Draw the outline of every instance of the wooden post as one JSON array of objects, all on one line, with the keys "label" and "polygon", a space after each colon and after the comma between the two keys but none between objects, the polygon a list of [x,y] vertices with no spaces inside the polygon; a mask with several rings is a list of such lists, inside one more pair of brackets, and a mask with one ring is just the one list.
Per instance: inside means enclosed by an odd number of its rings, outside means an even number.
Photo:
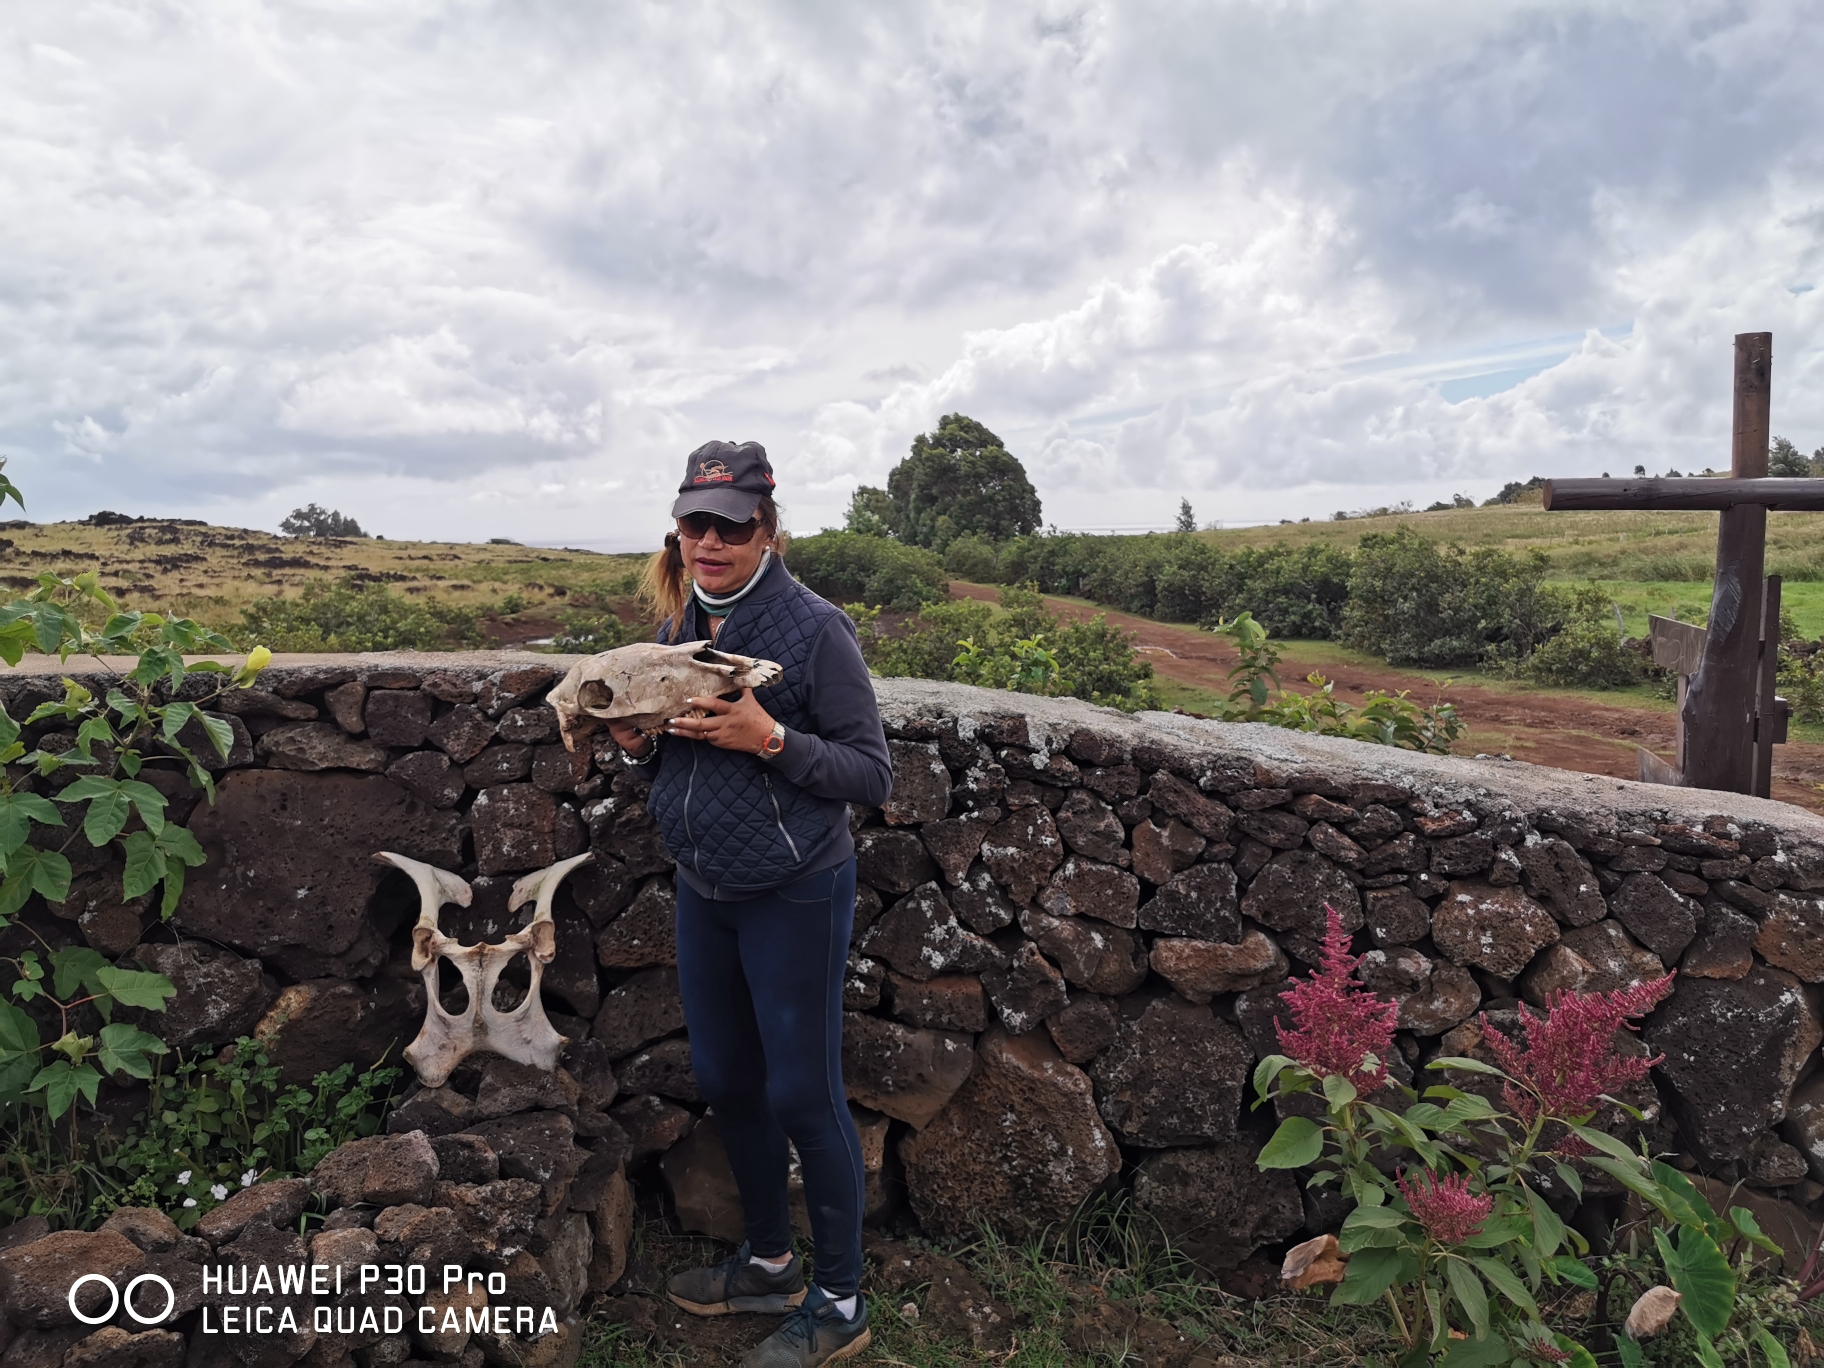
[{"label": "wooden post", "polygon": [[1755,797],[1769,797],[1774,743],[1786,739],[1776,711],[1776,682],[1780,644],[1779,621],[1781,606],[1781,577],[1769,575],[1766,579],[1761,622],[1756,691],[1753,785],[1750,791]]},{"label": "wooden post", "polygon": [[[1766,507],[1740,504],[1720,513],[1715,577],[1703,666],[1692,680],[1681,710],[1688,750],[1685,780],[1691,786],[1750,793],[1754,779],[1754,730],[1764,567]],[[1767,477],[1770,419],[1771,333],[1739,334],[1735,340],[1734,411],[1731,475],[1739,480]]]}]

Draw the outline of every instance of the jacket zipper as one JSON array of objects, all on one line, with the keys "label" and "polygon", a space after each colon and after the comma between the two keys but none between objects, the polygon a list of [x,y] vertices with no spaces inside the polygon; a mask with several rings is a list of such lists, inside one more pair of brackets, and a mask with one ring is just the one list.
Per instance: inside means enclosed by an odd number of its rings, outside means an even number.
[{"label": "jacket zipper", "polygon": [[691,845],[693,864],[699,877],[702,877],[700,858],[700,848],[695,840],[691,826],[689,812],[699,758],[697,747],[692,745],[692,765],[690,777],[688,781],[684,810],[684,818],[687,839]]},{"label": "jacket zipper", "polygon": [[801,862],[801,857],[795,842],[783,824],[782,812],[776,794],[770,781],[770,775],[763,775],[763,782],[774,807],[776,823],[790,850],[794,864]]}]

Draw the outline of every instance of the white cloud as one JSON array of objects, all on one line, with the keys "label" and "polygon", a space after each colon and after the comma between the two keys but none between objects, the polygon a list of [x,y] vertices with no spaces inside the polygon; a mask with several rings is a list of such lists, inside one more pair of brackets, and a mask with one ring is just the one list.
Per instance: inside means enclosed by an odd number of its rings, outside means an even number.
[{"label": "white cloud", "polygon": [[[798,527],[834,520],[858,479],[880,480],[915,432],[962,408],[1007,437],[1060,523],[1164,522],[1185,493],[1208,515],[1290,517],[1549,471],[1719,463],[1726,449],[1729,334],[1776,331],[1776,427],[1808,448],[1824,441],[1821,291],[1824,173],[1818,155],[1824,33],[1814,0],[1736,8],[1719,0],[1499,3],[1006,3],[588,5],[571,0],[420,0],[384,7],[316,0],[18,0],[0,64],[0,441],[41,517],[123,506],[273,525],[288,507],[315,498],[396,536],[647,537],[683,454],[706,437],[760,437],[775,453]],[[1448,402],[1439,380],[1552,363],[1500,393]]]}]

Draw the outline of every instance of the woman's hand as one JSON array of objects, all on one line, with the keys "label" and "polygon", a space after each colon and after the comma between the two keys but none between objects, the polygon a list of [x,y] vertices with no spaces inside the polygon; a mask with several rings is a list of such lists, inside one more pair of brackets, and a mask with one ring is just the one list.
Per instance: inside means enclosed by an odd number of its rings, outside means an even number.
[{"label": "woman's hand", "polygon": [[760,755],[763,744],[773,731],[774,719],[758,703],[751,688],[745,689],[738,700],[731,702],[715,697],[685,699],[690,707],[703,709],[711,715],[701,718],[674,717],[667,725],[668,734],[705,741],[720,748]]},{"label": "woman's hand", "polygon": [[656,744],[655,740],[646,736],[636,727],[628,722],[617,720],[609,720],[607,724],[612,737],[624,752],[635,760],[643,760]]}]

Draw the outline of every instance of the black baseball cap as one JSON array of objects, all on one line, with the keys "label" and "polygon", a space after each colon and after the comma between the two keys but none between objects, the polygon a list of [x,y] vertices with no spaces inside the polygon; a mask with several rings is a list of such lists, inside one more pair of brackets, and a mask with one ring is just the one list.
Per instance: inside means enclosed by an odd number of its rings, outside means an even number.
[{"label": "black baseball cap", "polygon": [[675,518],[694,512],[709,512],[742,523],[753,517],[760,499],[771,496],[776,482],[764,447],[756,442],[735,443],[716,440],[703,444],[689,455],[679,493],[670,513]]}]

